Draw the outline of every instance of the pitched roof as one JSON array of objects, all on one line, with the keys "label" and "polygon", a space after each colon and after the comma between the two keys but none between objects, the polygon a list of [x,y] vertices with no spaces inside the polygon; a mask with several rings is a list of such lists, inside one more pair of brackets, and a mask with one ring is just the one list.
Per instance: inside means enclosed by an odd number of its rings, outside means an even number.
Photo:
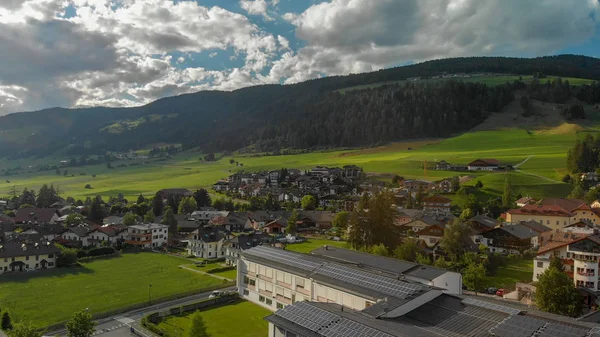
[{"label": "pitched roof", "polygon": [[527,196],[525,197],[523,197],[515,201],[516,204],[527,204],[533,201],[535,201],[535,199],[531,197]]},{"label": "pitched roof", "polygon": [[85,227],[81,226],[76,226],[68,228],[67,232],[70,232],[75,234],[79,237],[84,237],[88,235],[89,229]]},{"label": "pitched roof", "polygon": [[531,221],[522,221],[518,223],[529,228],[539,233],[542,233],[551,231],[552,229],[548,227],[543,225],[538,222],[530,220]]},{"label": "pitched roof", "polygon": [[519,223],[520,224],[515,224],[505,225],[497,229],[502,230],[520,239],[527,239],[535,237],[539,235],[540,234],[536,231]]},{"label": "pitched roof", "polygon": [[191,232],[187,237],[190,239],[197,235],[199,240],[206,242],[217,242],[223,240],[227,238],[228,232],[221,229],[216,229],[212,227],[205,227],[203,228],[199,228]]},{"label": "pitched roof", "polygon": [[0,214],[0,224],[3,223],[10,224],[8,223],[13,224],[15,223],[14,219],[6,215],[2,214]]},{"label": "pitched roof", "polygon": [[496,159],[477,159],[468,164],[470,166],[477,166],[481,165],[486,166],[497,166],[500,164],[498,160]]},{"label": "pitched roof", "polygon": [[567,212],[571,212],[576,209],[580,206],[585,205],[585,201],[578,199],[574,199],[552,198],[545,198],[538,202],[542,205],[553,205],[557,206],[561,208],[565,211]]},{"label": "pitched roof", "polygon": [[582,240],[591,235],[591,234],[582,233],[562,232],[549,232],[542,234],[543,243],[538,250],[537,254],[539,255],[544,253],[570,244],[578,241]]},{"label": "pitched roof", "polygon": [[57,210],[53,208],[22,208],[17,210],[16,215],[14,221],[18,223],[33,222],[50,222],[53,217],[57,212]]},{"label": "pitched roof", "polygon": [[422,199],[423,203],[451,203],[451,199],[444,197],[437,195],[439,196],[433,195],[435,196],[430,196]]},{"label": "pitched roof", "polygon": [[300,219],[305,217],[315,222],[331,222],[335,216],[335,213],[334,213],[327,211],[302,211],[300,215]]},{"label": "pitched roof", "polygon": [[51,243],[46,240],[40,240],[35,242],[33,241],[20,241],[0,242],[0,258],[8,258],[13,257],[24,256],[54,254],[61,252],[55,245]]},{"label": "pitched roof", "polygon": [[492,218],[485,215],[478,215],[468,220],[470,221],[478,223],[485,226],[490,228],[494,228],[498,225],[500,221],[497,220]]},{"label": "pitched roof", "polygon": [[544,216],[567,217],[572,217],[573,215],[570,210],[566,210],[562,207],[558,205],[554,204],[542,205],[535,204],[525,205],[525,206],[521,208],[508,210],[506,213],[508,214],[531,215]]}]

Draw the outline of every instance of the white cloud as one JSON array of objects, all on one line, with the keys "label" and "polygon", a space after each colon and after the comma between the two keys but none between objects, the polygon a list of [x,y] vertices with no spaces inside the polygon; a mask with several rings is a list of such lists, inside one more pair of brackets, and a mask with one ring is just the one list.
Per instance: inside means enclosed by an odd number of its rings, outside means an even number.
[{"label": "white cloud", "polygon": [[[267,11],[269,5],[266,0],[241,0],[240,3],[241,8],[245,10],[248,14],[253,15],[260,15],[264,17],[268,21],[273,21],[274,19],[269,15]],[[273,1],[274,4],[277,4],[278,1]]]},{"label": "white cloud", "polygon": [[185,58],[184,57],[180,57],[177,59],[177,63],[181,63],[185,62]]},{"label": "white cloud", "polygon": [[274,64],[269,75],[270,81],[283,80],[289,83],[317,77],[322,73],[332,75],[371,71],[409,61],[420,61],[446,57],[480,55],[510,55],[535,56],[553,53],[567,46],[580,43],[594,35],[596,24],[590,13],[598,13],[599,2],[590,0],[551,0],[540,2],[532,2],[517,0],[496,1],[492,0],[408,0],[400,1],[332,0],[311,6],[301,14],[287,13],[282,18],[296,26],[296,34],[299,39],[306,41],[306,46],[295,53],[287,54]]}]

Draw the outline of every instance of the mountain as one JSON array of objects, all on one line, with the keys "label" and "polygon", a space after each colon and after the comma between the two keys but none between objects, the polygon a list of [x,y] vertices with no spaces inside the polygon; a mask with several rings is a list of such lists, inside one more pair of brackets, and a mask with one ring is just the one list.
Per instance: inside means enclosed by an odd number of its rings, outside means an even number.
[{"label": "mountain", "polygon": [[[530,58],[479,57],[444,59],[368,73],[322,78],[291,85],[264,85],[245,88],[230,92],[206,91],[161,99],[144,106],[132,108],[101,108],[71,109],[55,108],[32,112],[14,113],[0,118],[0,157],[43,156],[60,150],[69,155],[94,154],[110,151],[122,151],[141,148],[155,143],[182,143],[185,148],[198,147],[208,151],[234,150],[254,145],[261,150],[276,150],[282,148],[304,148],[370,145],[403,139],[447,136],[453,133],[468,130],[483,121],[490,113],[499,111],[514,99],[514,90],[524,84],[515,83],[497,86],[451,80],[445,81],[406,81],[393,84],[385,84],[419,77],[424,79],[447,74],[459,74],[488,73],[572,77],[600,80],[600,59],[571,55]],[[368,86],[372,88],[342,92],[345,87]],[[594,97],[594,88],[588,96]]]}]

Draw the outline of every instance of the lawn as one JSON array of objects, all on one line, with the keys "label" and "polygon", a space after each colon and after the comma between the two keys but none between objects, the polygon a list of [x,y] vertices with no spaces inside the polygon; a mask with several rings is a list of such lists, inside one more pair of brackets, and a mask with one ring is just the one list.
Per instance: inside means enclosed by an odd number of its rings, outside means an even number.
[{"label": "lawn", "polygon": [[[434,170],[436,161],[445,160],[452,163],[465,164],[477,158],[495,158],[506,164],[516,164],[530,158],[514,175],[513,188],[517,193],[541,196],[563,197],[567,195],[570,187],[560,181],[566,172],[566,153],[576,139],[587,133],[573,129],[564,132],[529,131],[518,129],[470,132],[443,140],[437,139],[396,143],[375,148],[316,152],[295,155],[254,157],[238,155],[224,157],[214,162],[198,161],[200,154],[192,150],[181,153],[166,161],[109,169],[104,165],[70,168],[69,173],[75,176],[57,176],[54,171],[29,173],[4,177],[0,181],[0,196],[9,194],[13,186],[20,192],[25,187],[38,190],[43,183],[52,183],[63,191],[63,196],[73,196],[77,198],[99,195],[106,197],[122,193],[130,200],[140,194],[151,196],[158,190],[165,188],[184,187],[190,189],[210,187],[214,182],[242,169],[228,162],[232,158],[244,164],[243,169],[247,172],[285,168],[307,169],[318,165],[339,166],[354,164],[363,167],[367,173],[389,182],[395,174],[408,178],[437,180],[463,173]],[[486,194],[499,195],[504,177],[499,173],[468,172],[488,185]],[[27,160],[18,160],[11,164],[27,167]],[[93,189],[85,189],[85,184],[90,184]],[[5,178],[11,182],[6,184]],[[5,162],[0,165],[10,165]]]},{"label": "lawn", "polygon": [[[213,337],[262,337],[267,335],[268,329],[268,324],[263,318],[272,313],[270,311],[252,303],[245,301],[241,301],[237,303],[224,305],[216,308],[201,311],[204,320],[209,334]],[[183,316],[171,316],[159,324],[159,327],[167,332],[169,337],[182,336],[186,336],[191,326],[190,314]]]},{"label": "lawn", "polygon": [[125,254],[119,257],[92,261],[73,268],[59,268],[42,272],[0,276],[0,307],[4,310],[8,310],[15,320],[26,319],[41,325],[49,325],[68,319],[75,311],[89,308],[92,313],[98,313],[148,301],[149,284],[152,284],[151,295],[153,300],[176,294],[222,285],[224,281],[177,268],[186,261],[176,257],[154,253],[140,253],[138,254]]},{"label": "lawn", "polygon": [[[206,263],[201,265],[197,264],[187,264],[186,266],[190,268],[195,268],[200,271],[207,272],[212,269],[227,267],[224,261],[218,261],[202,260]],[[237,272],[234,268],[233,270],[222,271],[220,272],[212,273],[210,274],[223,277],[234,280],[237,278]]]},{"label": "lawn", "polygon": [[325,245],[336,247],[347,248],[347,243],[343,241],[338,241],[322,239],[312,239],[312,238],[302,243],[286,244],[286,250],[304,253],[310,253],[311,251],[324,246]]},{"label": "lawn", "polygon": [[518,282],[531,282],[533,274],[533,259],[523,259],[499,268],[495,276],[486,278],[486,287],[493,287],[500,288],[511,287]]}]

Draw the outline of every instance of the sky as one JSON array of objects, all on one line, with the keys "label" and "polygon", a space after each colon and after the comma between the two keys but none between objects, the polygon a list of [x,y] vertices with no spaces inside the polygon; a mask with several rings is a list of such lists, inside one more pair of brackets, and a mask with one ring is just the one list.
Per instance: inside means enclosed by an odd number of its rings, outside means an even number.
[{"label": "sky", "polygon": [[506,56],[529,57],[569,53],[600,57],[600,0],[216,0],[0,0],[0,115],[14,112],[37,110],[50,107],[139,106],[163,97],[205,90],[233,90],[248,86],[271,83],[288,84],[326,76],[365,72],[434,59],[463,56]]}]

